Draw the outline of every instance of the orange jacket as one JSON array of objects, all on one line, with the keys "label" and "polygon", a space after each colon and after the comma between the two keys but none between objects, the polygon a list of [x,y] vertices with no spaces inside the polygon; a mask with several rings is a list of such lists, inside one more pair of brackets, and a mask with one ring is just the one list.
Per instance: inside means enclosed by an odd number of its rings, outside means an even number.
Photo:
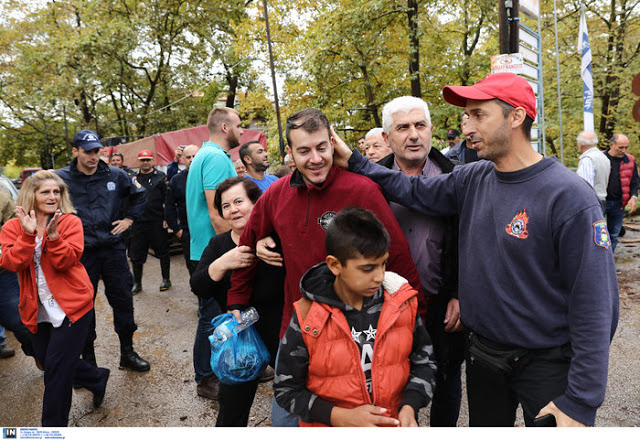
[{"label": "orange jacket", "polygon": [[[73,214],[64,214],[59,219],[58,232],[60,237],[50,241],[45,233],[43,237],[41,266],[48,285],[54,298],[71,322],[75,322],[93,308],[93,287],[86,271],[80,260],[84,245],[83,230],[81,220]],[[2,251],[0,258],[0,266],[18,273],[20,285],[20,297],[19,310],[22,321],[32,333],[37,333],[37,316],[40,302],[37,291],[34,257],[34,252],[36,245],[36,235],[25,232],[18,218],[14,218],[4,225],[0,233],[0,243]]]},{"label": "orange jacket", "polygon": [[[351,409],[366,404],[372,404],[389,409],[387,416],[397,418],[400,405],[410,372],[410,362],[417,309],[417,293],[410,285],[405,283],[394,294],[384,291],[384,301],[377,328],[376,338],[374,344],[371,373],[373,401],[367,389],[365,375],[362,369],[359,349],[352,338],[351,331],[344,315],[338,308],[315,301],[308,307],[309,300],[303,299],[294,304],[298,320],[301,324],[302,335],[309,353],[309,363],[307,381],[307,390],[338,406]],[[319,423],[310,424],[300,421],[300,426],[326,426]]]}]

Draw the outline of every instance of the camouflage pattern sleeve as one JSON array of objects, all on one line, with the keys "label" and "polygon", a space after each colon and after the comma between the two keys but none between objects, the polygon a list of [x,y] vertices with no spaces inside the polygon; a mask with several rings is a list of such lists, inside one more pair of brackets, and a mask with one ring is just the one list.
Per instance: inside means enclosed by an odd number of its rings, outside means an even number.
[{"label": "camouflage pattern sleeve", "polygon": [[302,336],[296,313],[294,313],[290,323],[280,343],[274,381],[274,394],[278,405],[305,422],[319,422],[330,426],[331,411],[334,405],[320,398],[315,394],[311,393],[306,387],[306,382],[309,364],[309,353]]},{"label": "camouflage pattern sleeve", "polygon": [[410,370],[409,379],[405,388],[403,399],[399,409],[406,405],[412,406],[417,417],[419,409],[426,407],[433,397],[433,392],[435,388],[435,375],[437,368],[432,345],[431,339],[418,313],[415,324],[413,343],[413,348],[410,358]]}]

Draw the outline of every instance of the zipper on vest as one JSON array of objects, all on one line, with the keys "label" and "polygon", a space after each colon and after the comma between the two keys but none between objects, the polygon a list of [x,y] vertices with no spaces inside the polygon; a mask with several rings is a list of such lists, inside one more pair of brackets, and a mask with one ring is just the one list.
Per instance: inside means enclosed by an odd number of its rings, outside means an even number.
[{"label": "zipper on vest", "polygon": [[[362,355],[359,348],[357,344],[353,339],[353,337],[350,331],[348,331],[336,320],[337,327],[347,335],[350,343],[355,351],[357,360],[360,367],[359,370],[361,377],[361,388],[368,404],[373,404],[373,357],[372,360],[372,392],[370,395],[367,389],[366,382],[366,377],[364,372],[362,369]],[[374,356],[375,354],[375,342],[378,340],[376,335],[376,341],[374,341]],[[331,315],[331,319],[335,319],[333,312]],[[348,323],[345,316],[345,322]]]}]

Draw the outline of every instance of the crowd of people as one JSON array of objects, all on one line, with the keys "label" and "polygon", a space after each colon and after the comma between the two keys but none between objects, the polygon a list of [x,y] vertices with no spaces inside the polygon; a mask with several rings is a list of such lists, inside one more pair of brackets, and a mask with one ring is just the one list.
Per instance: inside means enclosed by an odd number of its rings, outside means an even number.
[{"label": "crowd of people", "polygon": [[[447,130],[448,149],[444,152],[432,147],[433,126],[427,102],[415,97],[401,96],[383,106],[381,127],[371,128],[352,151],[336,134],[325,114],[314,108],[291,113],[286,122],[287,153],[281,166],[271,166],[265,145],[255,140],[240,145],[243,124],[236,110],[214,107],[207,119],[209,139],[201,145],[179,146],[166,174],[155,167],[152,151],[139,151],[137,172],[125,167],[121,152],[111,155],[111,166],[99,159],[102,146],[96,133],[83,129],[73,137],[73,161],[61,170],[38,172],[22,185],[14,215],[2,219],[1,243],[2,321],[44,372],[43,426],[67,426],[73,387],[92,390],[94,406],[99,408],[108,389],[109,370],[98,366],[93,343],[96,339],[94,307],[98,281],[102,277],[121,348],[120,367],[142,373],[152,366],[133,349],[134,318],[133,295],[143,292],[142,273],[150,246],[161,263],[160,291],[170,289],[169,229],[181,243],[193,293],[198,296],[198,317],[194,333],[193,364],[197,396],[220,402],[216,426],[246,426],[258,383],[273,380],[271,426],[417,426],[418,412],[430,404],[430,426],[457,427],[462,397],[461,365],[465,363],[470,426],[514,426],[516,408],[521,405],[527,427],[549,418],[559,426],[592,426],[606,391],[609,347],[618,320],[618,286],[613,256],[626,206],[635,211],[640,179],[627,136],[615,135],[604,154],[597,148],[597,135],[585,131],[577,139],[582,154],[577,174],[531,148],[531,128],[536,116],[536,99],[528,82],[514,74],[494,74],[471,86],[445,86],[442,95],[449,104],[463,108],[459,127]],[[261,314],[256,326],[272,358],[261,378],[235,385],[220,383],[210,365],[212,318],[228,310],[240,321],[242,309],[252,306]],[[229,152],[238,146],[239,159],[234,163]]]}]

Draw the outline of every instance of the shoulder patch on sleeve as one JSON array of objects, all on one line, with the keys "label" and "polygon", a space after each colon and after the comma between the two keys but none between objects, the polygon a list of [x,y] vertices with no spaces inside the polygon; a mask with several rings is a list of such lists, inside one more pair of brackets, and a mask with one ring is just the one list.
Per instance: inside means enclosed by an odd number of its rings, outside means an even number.
[{"label": "shoulder patch on sleeve", "polygon": [[593,223],[594,231],[594,241],[596,245],[606,249],[610,248],[611,242],[609,234],[605,220],[601,220]]}]

